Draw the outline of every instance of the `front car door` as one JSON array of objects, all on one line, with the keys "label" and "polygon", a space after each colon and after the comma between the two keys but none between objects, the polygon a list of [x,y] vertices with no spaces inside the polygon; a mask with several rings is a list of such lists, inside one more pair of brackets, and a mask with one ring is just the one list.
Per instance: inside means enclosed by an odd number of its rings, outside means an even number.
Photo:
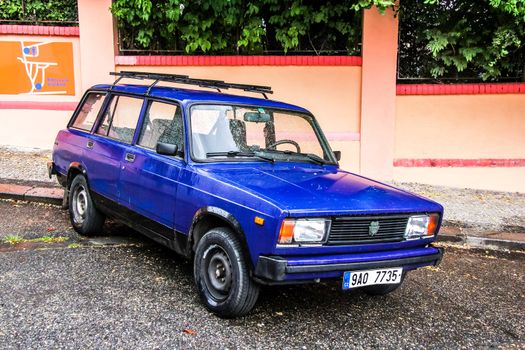
[{"label": "front car door", "polygon": [[[184,141],[182,110],[179,104],[156,100],[148,100],[135,147],[128,146],[122,161],[120,191],[120,204],[141,215],[134,220],[141,220],[140,224],[170,240],[174,239],[175,201],[180,171],[186,165],[183,159]],[[156,147],[159,142],[177,145],[179,151],[177,155],[171,156],[156,154]]]}]

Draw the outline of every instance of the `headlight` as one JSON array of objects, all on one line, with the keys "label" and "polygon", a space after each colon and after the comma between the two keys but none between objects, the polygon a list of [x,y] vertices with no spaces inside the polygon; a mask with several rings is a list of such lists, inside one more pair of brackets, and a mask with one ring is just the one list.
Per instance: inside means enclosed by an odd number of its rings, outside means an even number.
[{"label": "headlight", "polygon": [[421,215],[411,216],[408,221],[405,233],[405,238],[408,239],[427,238],[433,236],[436,232],[439,220],[439,214],[431,214],[429,215]]},{"label": "headlight", "polygon": [[322,243],[325,239],[330,226],[331,221],[329,219],[319,218],[313,219],[287,219],[283,220],[280,231],[278,242],[280,244],[303,243]]}]

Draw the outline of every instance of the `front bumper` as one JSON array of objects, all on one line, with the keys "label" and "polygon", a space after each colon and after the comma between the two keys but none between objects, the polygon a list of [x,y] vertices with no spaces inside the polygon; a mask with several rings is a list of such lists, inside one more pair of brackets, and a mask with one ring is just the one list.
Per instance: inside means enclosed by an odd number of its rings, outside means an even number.
[{"label": "front bumper", "polygon": [[324,278],[340,278],[345,271],[350,271],[396,267],[402,267],[406,271],[426,266],[437,266],[441,261],[444,249],[430,246],[422,248],[354,254],[343,254],[323,256],[292,257],[270,256],[263,256],[259,257],[254,273],[261,282],[278,283],[295,282],[299,283]]}]

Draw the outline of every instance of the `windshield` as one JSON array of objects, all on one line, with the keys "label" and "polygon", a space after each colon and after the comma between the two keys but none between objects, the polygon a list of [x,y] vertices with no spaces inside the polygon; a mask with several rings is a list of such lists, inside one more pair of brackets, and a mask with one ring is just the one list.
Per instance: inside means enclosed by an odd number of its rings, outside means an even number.
[{"label": "windshield", "polygon": [[227,160],[231,158],[264,161],[272,161],[305,162],[322,164],[329,163],[336,163],[334,156],[313,118],[307,114],[268,108],[224,105],[193,105],[190,112],[192,136],[192,152],[195,160]]}]

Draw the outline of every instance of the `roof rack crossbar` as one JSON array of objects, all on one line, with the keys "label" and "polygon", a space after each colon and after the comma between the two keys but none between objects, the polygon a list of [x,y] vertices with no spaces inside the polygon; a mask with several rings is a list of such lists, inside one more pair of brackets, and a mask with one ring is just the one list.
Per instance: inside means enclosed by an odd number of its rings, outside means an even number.
[{"label": "roof rack crossbar", "polygon": [[110,86],[110,90],[114,90],[112,89],[117,85],[120,80],[124,78],[123,76],[119,76],[113,83],[111,87]]},{"label": "roof rack crossbar", "polygon": [[237,89],[249,92],[261,93],[267,100],[268,98],[266,94],[273,94],[271,87],[245,84],[229,83],[221,80],[201,79],[190,78],[189,76],[183,75],[160,73],[155,73],[135,71],[121,71],[119,72],[110,72],[110,75],[116,76],[118,77],[113,84],[112,89],[121,79],[126,78],[144,80],[154,80],[154,83],[149,86],[146,94],[148,94],[157,83],[161,81],[182,84],[195,85],[199,87],[217,89],[220,93],[222,89]]}]

